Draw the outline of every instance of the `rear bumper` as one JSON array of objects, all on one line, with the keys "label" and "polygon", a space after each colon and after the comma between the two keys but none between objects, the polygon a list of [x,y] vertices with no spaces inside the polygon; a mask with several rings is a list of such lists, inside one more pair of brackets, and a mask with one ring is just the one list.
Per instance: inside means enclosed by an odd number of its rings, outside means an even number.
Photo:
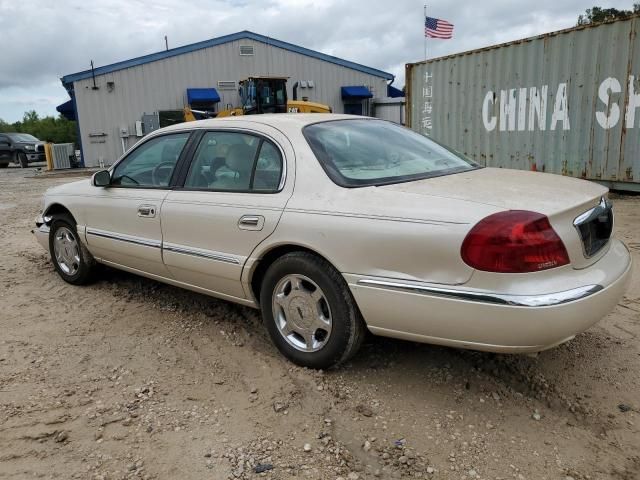
[{"label": "rear bumper", "polygon": [[351,275],[345,276],[370,330],[375,334],[423,342],[487,351],[511,353],[541,351],[569,340],[601,319],[613,309],[625,292],[631,273],[631,255],[623,243],[612,239],[608,252],[586,272],[582,272],[576,278],[594,280],[586,284],[572,284],[574,277],[567,277],[566,290],[550,293],[520,294],[515,286],[510,292],[492,292],[460,287],[445,288],[441,285],[425,284]]}]

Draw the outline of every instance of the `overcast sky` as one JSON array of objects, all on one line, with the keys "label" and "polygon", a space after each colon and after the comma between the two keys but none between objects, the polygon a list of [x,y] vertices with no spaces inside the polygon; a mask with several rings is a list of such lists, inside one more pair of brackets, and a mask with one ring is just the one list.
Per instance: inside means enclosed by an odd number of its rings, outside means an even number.
[{"label": "overcast sky", "polygon": [[[0,119],[11,122],[21,119],[24,111],[32,109],[43,115],[56,115],[55,106],[69,99],[59,80],[64,75],[87,69],[91,59],[97,67],[164,49],[164,35],[168,35],[171,48],[243,30],[249,30],[396,74],[394,85],[400,88],[404,85],[404,63],[423,60],[423,2],[411,0],[194,0],[189,2],[176,0],[105,0],[94,2],[83,0],[0,0]],[[595,3],[604,7],[631,8],[632,1],[560,0],[515,1],[511,0],[459,1],[434,0],[429,2],[428,15],[447,20],[455,25],[453,40],[429,40],[429,56],[433,57],[481,47],[574,26],[578,15]]]}]

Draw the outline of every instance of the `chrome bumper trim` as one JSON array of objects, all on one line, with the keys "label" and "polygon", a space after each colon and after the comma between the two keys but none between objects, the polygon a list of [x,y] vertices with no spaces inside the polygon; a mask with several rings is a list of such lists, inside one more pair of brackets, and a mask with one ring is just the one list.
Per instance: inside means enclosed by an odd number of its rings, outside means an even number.
[{"label": "chrome bumper trim", "polygon": [[514,295],[443,288],[407,283],[368,279],[361,279],[356,284],[367,287],[389,289],[432,296],[499,305],[522,307],[543,307],[554,306],[575,301],[590,296],[604,289],[602,285],[589,285],[551,294],[531,295]]},{"label": "chrome bumper trim", "polygon": [[213,260],[228,263],[239,265],[241,261],[236,257],[221,253],[207,250],[193,248],[171,243],[164,243],[162,246],[163,250],[181,254],[189,255]]},{"label": "chrome bumper trim", "polygon": [[115,240],[144,246],[156,248],[161,248],[162,243],[158,241],[141,237],[132,236],[123,234],[118,234],[110,232],[91,228],[87,228],[85,234],[100,237]]}]

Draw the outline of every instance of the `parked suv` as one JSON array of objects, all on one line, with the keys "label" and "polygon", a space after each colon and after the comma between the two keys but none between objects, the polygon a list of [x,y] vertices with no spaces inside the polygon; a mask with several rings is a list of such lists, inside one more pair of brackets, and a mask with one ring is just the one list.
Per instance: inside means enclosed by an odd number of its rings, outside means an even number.
[{"label": "parked suv", "polygon": [[42,162],[46,160],[45,156],[44,143],[32,135],[24,133],[0,133],[0,168],[6,168],[10,161],[24,168],[26,168],[30,162]]}]

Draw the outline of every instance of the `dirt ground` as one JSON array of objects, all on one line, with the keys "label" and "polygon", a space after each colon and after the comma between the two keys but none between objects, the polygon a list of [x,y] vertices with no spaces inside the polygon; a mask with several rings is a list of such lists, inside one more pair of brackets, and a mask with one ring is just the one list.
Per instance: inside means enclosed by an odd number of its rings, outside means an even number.
[{"label": "dirt ground", "polygon": [[[317,372],[290,365],[272,346],[255,311],[106,268],[97,282],[89,287],[72,287],[58,277],[44,252],[30,233],[42,193],[51,186],[67,182],[72,178],[28,178],[34,171],[11,168],[0,171],[0,478],[161,479],[293,478],[314,479],[424,478],[429,479],[640,479],[640,268],[636,268],[628,294],[611,314],[574,341],[535,357],[487,354],[370,337],[354,361],[337,371]],[[615,197],[617,235],[631,247],[637,266],[640,262],[640,197]]]}]

